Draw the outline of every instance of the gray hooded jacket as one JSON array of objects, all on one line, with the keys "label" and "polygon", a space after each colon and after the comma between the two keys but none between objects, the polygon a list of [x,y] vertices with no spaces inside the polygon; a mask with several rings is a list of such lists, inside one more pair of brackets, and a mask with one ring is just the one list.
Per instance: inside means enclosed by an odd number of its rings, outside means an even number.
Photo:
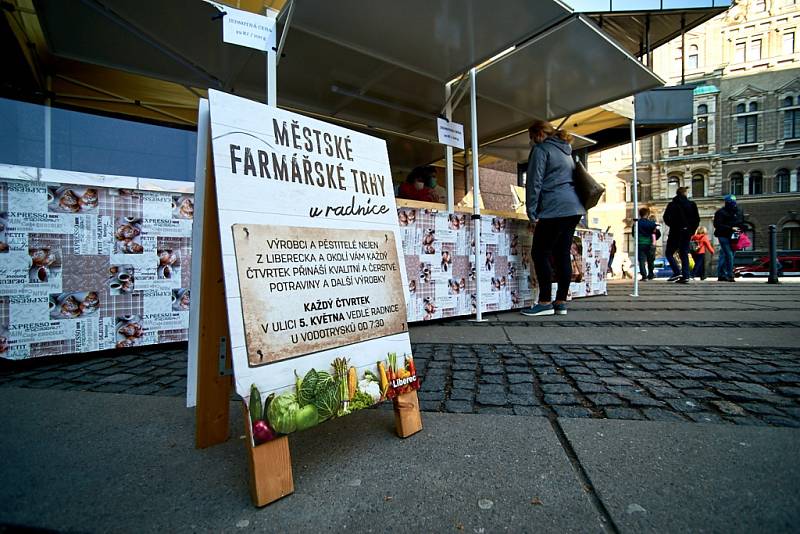
[{"label": "gray hooded jacket", "polygon": [[575,162],[572,156],[572,148],[568,143],[557,138],[551,137],[533,147],[529,157],[526,188],[526,203],[527,213],[530,220],[545,219],[578,215],[584,215],[586,211],[578,198],[573,181],[573,173],[575,166]]}]

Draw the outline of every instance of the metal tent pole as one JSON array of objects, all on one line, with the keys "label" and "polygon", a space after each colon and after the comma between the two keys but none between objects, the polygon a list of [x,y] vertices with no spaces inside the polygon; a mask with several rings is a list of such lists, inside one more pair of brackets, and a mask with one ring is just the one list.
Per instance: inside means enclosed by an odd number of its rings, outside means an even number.
[{"label": "metal tent pole", "polygon": [[637,271],[639,263],[638,236],[639,238],[638,219],[638,181],[636,155],[635,118],[635,101],[633,115],[630,122],[631,148],[632,156],[632,184],[633,206],[634,242],[634,264],[632,267],[634,282],[634,288],[631,296],[635,297],[639,297],[639,277]]},{"label": "metal tent pole", "polygon": [[48,75],[46,80],[47,96],[45,101],[44,114],[44,167],[49,169],[52,168],[52,102],[51,98],[52,90],[52,79],[50,75]]},{"label": "metal tent pole", "polygon": [[474,227],[475,245],[474,262],[475,266],[476,286],[476,321],[482,321],[481,274],[480,254],[481,242],[480,188],[479,183],[478,148],[477,116],[476,93],[476,68],[470,68],[470,118],[471,140],[473,187],[473,213],[472,218]]},{"label": "metal tent pole", "polygon": [[[448,213],[452,213],[454,210],[454,184],[453,161],[453,147],[449,145],[446,145],[446,165],[447,209]],[[452,120],[452,108],[451,95],[452,89],[449,83],[445,85],[445,96],[446,100],[445,115],[448,121]]]}]

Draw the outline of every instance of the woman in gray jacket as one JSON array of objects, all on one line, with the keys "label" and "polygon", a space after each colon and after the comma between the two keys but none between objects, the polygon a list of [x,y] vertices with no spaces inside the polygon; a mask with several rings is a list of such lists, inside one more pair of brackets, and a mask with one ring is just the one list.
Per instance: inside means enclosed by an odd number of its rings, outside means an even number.
[{"label": "woman in gray jacket", "polygon": [[[586,212],[576,193],[573,181],[575,165],[570,144],[572,137],[567,133],[556,129],[547,121],[536,121],[528,130],[533,145],[528,164],[526,188],[526,204],[528,217],[535,225],[531,254],[539,289],[538,303],[534,306],[521,311],[522,315],[533,316],[558,314],[563,315],[567,314],[566,301],[572,274],[570,249],[575,229],[581,218]],[[555,273],[558,286],[555,302],[551,299],[553,274],[550,261],[551,256],[555,265]]]}]

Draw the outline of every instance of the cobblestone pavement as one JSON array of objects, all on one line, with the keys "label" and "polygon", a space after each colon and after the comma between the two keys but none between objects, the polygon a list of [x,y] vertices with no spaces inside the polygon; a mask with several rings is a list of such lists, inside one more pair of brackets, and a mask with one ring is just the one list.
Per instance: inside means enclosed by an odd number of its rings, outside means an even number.
[{"label": "cobblestone pavement", "polygon": [[110,351],[82,356],[67,356],[59,358],[50,358],[45,362],[31,361],[5,363],[0,368],[0,387],[4,386],[98,392],[149,395],[180,396],[186,393],[187,356],[185,343],[157,348],[132,350],[126,352]]},{"label": "cobblestone pavement", "polygon": [[[800,427],[800,350],[607,346],[577,346],[416,344],[413,351],[423,386],[419,394],[421,410],[461,413],[485,413],[626,419],[672,420],[689,422]],[[40,388],[147,395],[184,396],[186,387],[186,345],[177,344],[167,348],[143,350],[125,354],[106,353],[0,367],[0,386]]]}]

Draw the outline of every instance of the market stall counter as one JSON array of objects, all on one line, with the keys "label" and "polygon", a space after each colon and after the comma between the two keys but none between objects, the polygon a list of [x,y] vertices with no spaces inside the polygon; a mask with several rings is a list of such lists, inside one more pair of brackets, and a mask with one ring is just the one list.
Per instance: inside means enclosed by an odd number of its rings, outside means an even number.
[{"label": "market stall counter", "polygon": [[[0,270],[0,358],[21,359],[182,341],[187,340],[193,204],[193,183],[95,174],[3,165],[0,174],[0,252],[4,268]],[[476,314],[476,275],[481,277],[483,312],[511,310],[531,305],[536,296],[536,286],[531,283],[530,254],[532,235],[530,226],[522,214],[484,210],[479,268],[474,265],[473,221],[469,212],[447,212],[444,204],[397,199],[398,216],[409,283],[408,322]],[[598,231],[578,229],[574,241],[572,298],[607,293],[605,280],[611,236]]]},{"label": "market stall counter", "polygon": [[[481,219],[473,219],[470,212],[456,210],[449,213],[443,204],[397,199],[398,222],[401,229],[404,254],[409,283],[409,297],[407,301],[407,314],[409,322],[473,315],[477,312],[477,280],[480,276],[482,312],[504,311],[532,306],[538,294],[537,285],[531,262],[533,228],[524,214],[483,209]],[[612,235],[598,230],[578,228],[575,233],[571,250],[573,275],[568,298],[575,298],[607,294],[606,278]],[[477,223],[481,223],[481,240],[478,265],[475,265],[475,250],[474,229]]]}]

